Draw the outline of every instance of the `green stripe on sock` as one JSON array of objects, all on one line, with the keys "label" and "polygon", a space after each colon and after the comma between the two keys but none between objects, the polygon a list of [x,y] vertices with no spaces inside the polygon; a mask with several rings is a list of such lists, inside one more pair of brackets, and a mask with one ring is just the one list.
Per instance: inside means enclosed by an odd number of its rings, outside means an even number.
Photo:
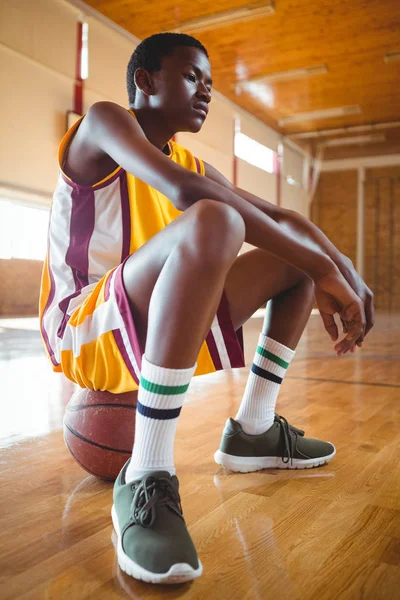
[{"label": "green stripe on sock", "polygon": [[154,383],[150,382],[141,376],[140,384],[145,390],[155,394],[166,395],[177,395],[185,393],[188,389],[189,383],[184,385],[176,386],[169,386],[161,385]]},{"label": "green stripe on sock", "polygon": [[257,351],[260,355],[283,368],[287,369],[289,365],[289,363],[283,360],[277,356],[265,349],[258,345],[257,350]]}]

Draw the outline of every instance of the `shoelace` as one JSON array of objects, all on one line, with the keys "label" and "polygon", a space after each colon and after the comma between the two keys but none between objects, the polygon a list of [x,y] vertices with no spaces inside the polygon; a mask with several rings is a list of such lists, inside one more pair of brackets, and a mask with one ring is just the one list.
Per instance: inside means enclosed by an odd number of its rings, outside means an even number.
[{"label": "shoelace", "polygon": [[132,512],[131,517],[133,522],[144,527],[151,527],[155,520],[157,512],[157,507],[163,506],[167,506],[182,518],[182,509],[178,492],[175,490],[170,480],[166,478],[160,478],[156,479],[149,475],[141,481],[137,488],[133,485],[132,488],[135,492],[132,503]]},{"label": "shoelace", "polygon": [[282,460],[286,465],[290,460],[293,465],[293,456],[298,436],[304,436],[304,431],[290,425],[286,419],[280,415],[275,414],[275,422],[278,422],[280,425],[284,435],[285,451]]}]

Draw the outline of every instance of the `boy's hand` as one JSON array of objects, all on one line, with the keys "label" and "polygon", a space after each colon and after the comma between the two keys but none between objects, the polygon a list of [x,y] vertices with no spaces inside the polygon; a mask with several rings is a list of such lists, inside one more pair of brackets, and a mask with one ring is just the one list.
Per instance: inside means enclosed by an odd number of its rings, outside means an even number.
[{"label": "boy's hand", "polygon": [[[354,268],[353,264],[349,258],[345,257],[345,264],[339,266],[341,272],[343,276],[363,303],[366,319],[366,325],[364,338],[359,338],[356,342],[357,346],[361,347],[363,340],[374,325],[375,318],[374,295]],[[343,329],[343,333],[347,333],[346,325],[342,320]]]},{"label": "boy's hand", "polygon": [[337,268],[334,271],[324,276],[315,283],[315,295],[317,303],[325,328],[333,341],[338,340],[338,329],[334,319],[334,314],[338,313],[344,326],[345,338],[335,345],[335,350],[339,356],[354,348],[355,344],[361,343],[365,336],[366,320],[363,301],[356,294],[341,274]]}]

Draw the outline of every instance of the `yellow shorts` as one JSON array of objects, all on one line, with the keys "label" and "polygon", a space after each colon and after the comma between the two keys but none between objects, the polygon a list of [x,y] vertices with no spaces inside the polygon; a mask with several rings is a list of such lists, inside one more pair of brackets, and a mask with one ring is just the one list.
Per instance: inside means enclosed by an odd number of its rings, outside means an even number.
[{"label": "yellow shorts", "polygon": [[[137,390],[139,386],[142,357],[144,350],[140,346],[122,277],[125,262],[108,272],[96,285],[81,305],[72,312],[66,324],[59,343],[60,366],[63,373],[71,380],[83,387],[98,390],[107,390],[113,393],[121,393]],[[195,376],[223,369],[240,367],[244,366],[242,329],[235,332],[231,319],[226,296],[224,292],[211,328],[200,350]]]}]

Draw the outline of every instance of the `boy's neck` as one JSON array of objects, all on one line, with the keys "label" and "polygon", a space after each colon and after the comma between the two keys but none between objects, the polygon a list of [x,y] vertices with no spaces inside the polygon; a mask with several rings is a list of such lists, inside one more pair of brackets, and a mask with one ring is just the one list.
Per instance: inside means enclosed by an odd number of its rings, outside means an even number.
[{"label": "boy's neck", "polygon": [[148,140],[158,149],[163,150],[166,146],[168,142],[176,133],[171,127],[168,127],[165,116],[157,110],[153,108],[146,108],[148,107],[138,108],[134,106],[130,109],[134,112],[138,122],[145,134]]}]

